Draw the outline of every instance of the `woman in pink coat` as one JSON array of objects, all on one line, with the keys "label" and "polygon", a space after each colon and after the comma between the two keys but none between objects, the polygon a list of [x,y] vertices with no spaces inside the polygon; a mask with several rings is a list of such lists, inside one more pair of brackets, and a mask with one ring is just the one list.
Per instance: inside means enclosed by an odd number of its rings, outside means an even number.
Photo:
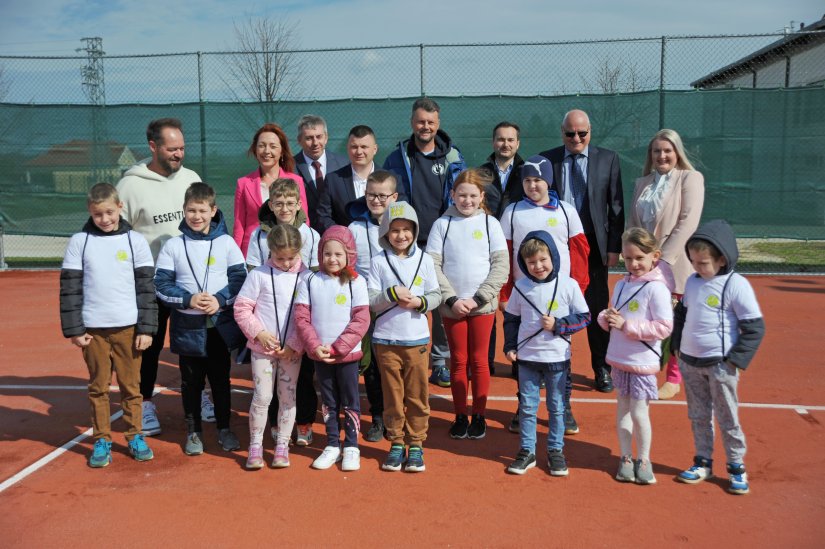
[{"label": "woman in pink coat", "polygon": [[294,159],[289,147],[288,139],[280,127],[272,123],[265,123],[255,134],[247,154],[256,158],[259,165],[258,169],[238,179],[235,195],[233,238],[246,257],[251,234],[259,224],[258,212],[263,203],[269,199],[269,187],[277,178],[290,178],[298,184],[300,195],[301,206],[308,217],[306,196],[303,179],[294,173],[295,167]]},{"label": "woman in pink coat", "polygon": [[[661,245],[662,259],[671,265],[675,281],[673,298],[679,298],[684,291],[686,280],[693,270],[685,251],[686,242],[698,227],[704,203],[704,179],[702,174],[694,169],[686,153],[680,136],[675,130],[663,129],[654,135],[649,144],[643,176],[635,181],[633,204],[630,214],[629,227],[642,227],[653,233]],[[659,390],[659,399],[670,399],[680,391],[681,377],[676,358],[671,356],[667,366],[665,382]]]}]

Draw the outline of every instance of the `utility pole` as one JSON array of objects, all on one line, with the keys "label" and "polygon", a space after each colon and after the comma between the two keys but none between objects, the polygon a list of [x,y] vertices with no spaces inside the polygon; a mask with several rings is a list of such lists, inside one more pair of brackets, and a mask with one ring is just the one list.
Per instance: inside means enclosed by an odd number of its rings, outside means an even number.
[{"label": "utility pole", "polygon": [[87,37],[80,40],[84,43],[84,47],[78,48],[77,52],[86,51],[86,63],[81,69],[82,85],[83,91],[91,106],[91,160],[92,164],[91,169],[93,180],[88,182],[89,186],[106,179],[106,168],[109,161],[106,149],[107,136],[105,110],[105,87],[103,63],[103,57],[105,53],[102,48],[102,37]]}]

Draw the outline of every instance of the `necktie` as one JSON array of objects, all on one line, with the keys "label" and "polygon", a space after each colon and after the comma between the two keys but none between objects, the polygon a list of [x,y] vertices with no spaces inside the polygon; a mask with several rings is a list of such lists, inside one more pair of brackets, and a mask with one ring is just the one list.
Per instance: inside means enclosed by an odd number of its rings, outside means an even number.
[{"label": "necktie", "polygon": [[571,155],[571,182],[573,195],[577,211],[581,212],[584,201],[587,196],[587,186],[581,169],[577,161],[580,155]]},{"label": "necktie", "polygon": [[319,161],[316,160],[312,162],[313,169],[314,167],[315,185],[316,189],[321,189],[323,185],[324,178],[321,169],[321,165]]}]

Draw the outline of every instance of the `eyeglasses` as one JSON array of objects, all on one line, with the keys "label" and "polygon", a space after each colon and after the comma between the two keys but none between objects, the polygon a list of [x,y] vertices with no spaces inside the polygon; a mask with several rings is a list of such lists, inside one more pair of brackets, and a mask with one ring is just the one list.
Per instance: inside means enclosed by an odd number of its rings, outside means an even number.
[{"label": "eyeglasses", "polygon": [[589,132],[590,131],[563,131],[564,135],[568,138],[573,139],[577,134],[580,140],[585,139]]},{"label": "eyeglasses", "polygon": [[391,197],[397,193],[388,194],[384,194],[366,193],[365,196],[368,201],[378,200],[383,203],[387,201]]},{"label": "eyeglasses", "polygon": [[279,201],[277,202],[273,202],[272,205],[275,209],[292,209],[296,207],[298,202],[294,201],[290,201],[284,202]]}]

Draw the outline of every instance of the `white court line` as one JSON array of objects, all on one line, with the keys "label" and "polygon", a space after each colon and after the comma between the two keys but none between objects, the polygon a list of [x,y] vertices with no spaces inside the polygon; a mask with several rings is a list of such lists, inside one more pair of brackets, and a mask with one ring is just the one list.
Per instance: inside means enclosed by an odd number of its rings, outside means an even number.
[{"label": "white court line", "polygon": [[[93,429],[90,428],[85,431],[60,447],[54,450],[42,458],[17,473],[11,477],[0,483],[0,494],[11,486],[22,480],[40,469],[92,435]],[[110,416],[110,423],[115,421],[120,418],[123,414],[122,410]],[[154,396],[166,388],[164,387],[156,387],[153,393]],[[60,386],[66,389],[74,390],[78,387],[73,386]],[[40,386],[32,386],[41,389],[47,389],[50,387]],[[10,387],[17,387],[0,385],[0,390]],[[82,387],[84,390],[88,387]]]}]

